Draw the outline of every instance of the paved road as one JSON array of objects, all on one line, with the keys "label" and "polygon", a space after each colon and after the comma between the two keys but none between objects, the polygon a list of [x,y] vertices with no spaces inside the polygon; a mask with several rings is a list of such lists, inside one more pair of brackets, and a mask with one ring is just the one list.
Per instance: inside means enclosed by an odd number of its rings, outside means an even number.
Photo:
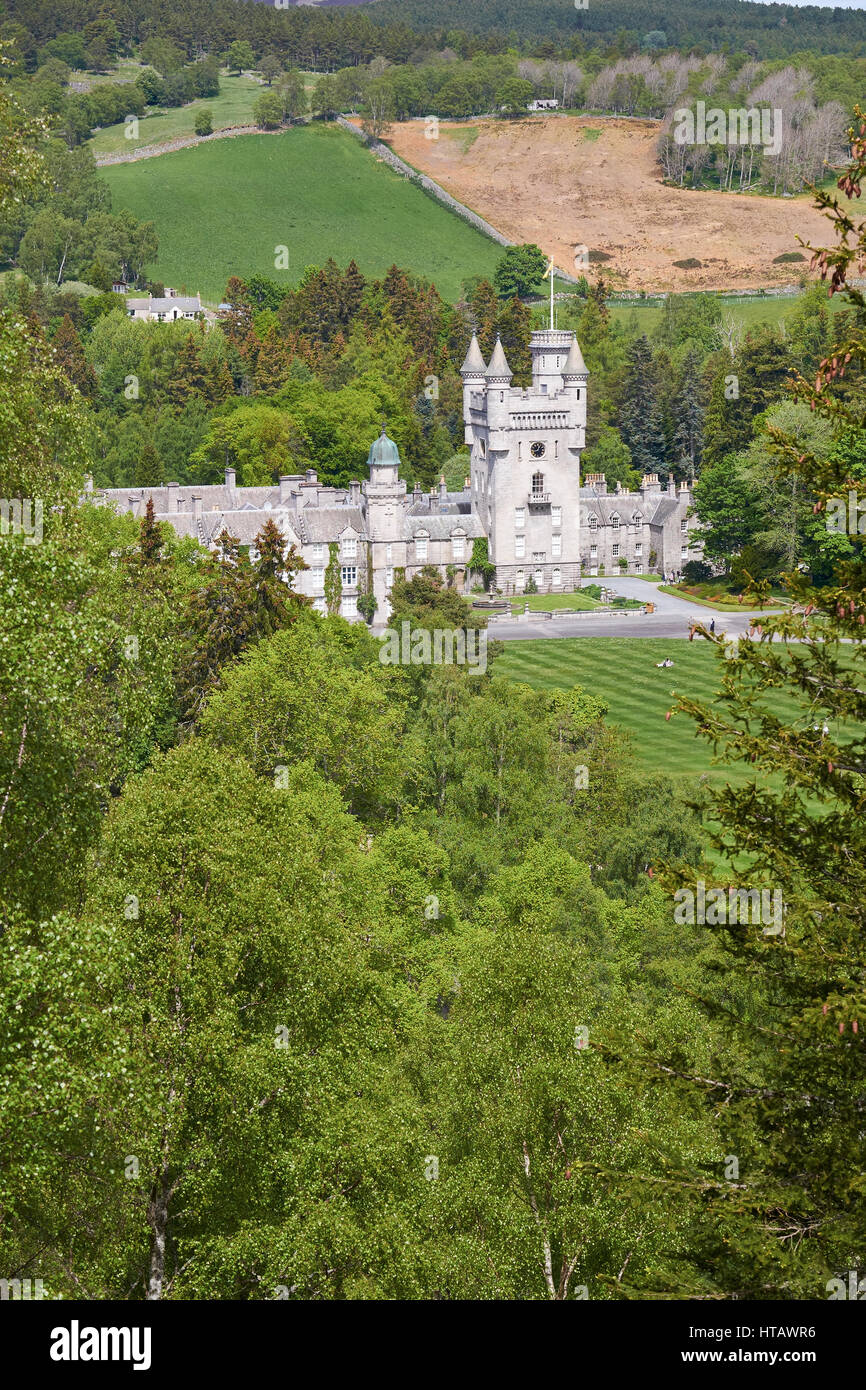
[{"label": "paved road", "polygon": [[536,612],[516,619],[494,620],[489,623],[489,635],[499,640],[536,640],[540,638],[609,637],[633,637],[686,639],[692,623],[708,623],[715,618],[717,634],[724,631],[732,636],[744,633],[753,620],[765,616],[757,611],[721,613],[675,596],[658,592],[658,586],[640,578],[604,578],[604,585],[618,594],[656,604],[655,614],[644,614],[637,610],[628,610],[616,615],[592,612],[568,617],[547,617]]}]

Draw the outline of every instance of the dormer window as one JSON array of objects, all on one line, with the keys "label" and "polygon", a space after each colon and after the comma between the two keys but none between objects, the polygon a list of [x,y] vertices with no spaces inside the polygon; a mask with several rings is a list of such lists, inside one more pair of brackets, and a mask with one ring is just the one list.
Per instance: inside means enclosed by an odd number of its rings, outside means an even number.
[{"label": "dormer window", "polygon": [[632,520],[634,525],[642,525],[643,521],[642,515],[637,511],[633,516]]},{"label": "dormer window", "polygon": [[610,524],[614,530],[618,530],[620,526],[620,519],[618,514],[614,513],[610,519]]},{"label": "dormer window", "polygon": [[597,517],[593,514],[589,519],[589,529],[593,531],[597,530],[598,524]]}]

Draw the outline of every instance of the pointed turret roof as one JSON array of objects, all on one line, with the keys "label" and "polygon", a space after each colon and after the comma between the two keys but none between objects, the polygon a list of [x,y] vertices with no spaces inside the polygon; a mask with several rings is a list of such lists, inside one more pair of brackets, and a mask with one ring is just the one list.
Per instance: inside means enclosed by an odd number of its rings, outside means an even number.
[{"label": "pointed turret roof", "polygon": [[501,341],[498,336],[486,373],[487,380],[505,380],[510,382],[513,376],[505,355]]},{"label": "pointed turret roof", "polygon": [[461,375],[465,376],[472,375],[483,375],[486,371],[486,365],[481,352],[476,333],[473,331],[471,342],[464,362],[461,369]]},{"label": "pointed turret roof", "polygon": [[563,379],[588,376],[588,372],[578,341],[575,335],[562,371]]}]

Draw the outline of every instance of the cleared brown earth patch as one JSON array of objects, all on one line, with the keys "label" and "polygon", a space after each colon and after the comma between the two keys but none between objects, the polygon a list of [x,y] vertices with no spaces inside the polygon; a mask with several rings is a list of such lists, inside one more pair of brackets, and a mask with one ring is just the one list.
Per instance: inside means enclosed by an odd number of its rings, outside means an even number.
[{"label": "cleared brown earth patch", "polygon": [[[658,121],[592,117],[534,117],[518,121],[476,120],[441,124],[439,140],[426,139],[423,120],[394,124],[387,142],[393,150],[515,241],[537,243],[564,270],[574,272],[575,248],[582,245],[611,258],[602,264],[615,283],[632,290],[747,289],[794,283],[809,262],[773,265],[775,256],[800,249],[796,236],[820,246],[833,238],[828,220],[814,209],[808,196],[789,199],[678,189],[664,185],[656,157]],[[681,270],[675,261],[699,259],[701,268]]]}]

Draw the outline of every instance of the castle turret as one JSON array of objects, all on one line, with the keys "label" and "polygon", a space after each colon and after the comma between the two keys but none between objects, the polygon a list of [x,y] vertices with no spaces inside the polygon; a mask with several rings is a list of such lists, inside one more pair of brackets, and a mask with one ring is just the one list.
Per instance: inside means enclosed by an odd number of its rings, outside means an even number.
[{"label": "castle turret", "polygon": [[500,340],[498,336],[486,373],[487,395],[487,419],[488,427],[493,430],[507,428],[509,421],[509,411],[508,396],[513,376]]},{"label": "castle turret", "polygon": [[546,329],[534,331],[531,336],[532,374],[533,389],[546,394],[558,393],[563,387],[563,371],[575,338],[574,333],[568,330]]},{"label": "castle turret", "polygon": [[580,399],[580,391],[586,384],[588,380],[588,371],[576,337],[574,338],[562,370],[563,387],[577,392],[577,399]]},{"label": "castle turret", "polygon": [[461,376],[463,380],[463,410],[465,425],[465,443],[472,443],[472,428],[468,422],[472,394],[484,393],[486,386],[486,367],[476,335],[473,331],[471,342],[461,370]]}]

